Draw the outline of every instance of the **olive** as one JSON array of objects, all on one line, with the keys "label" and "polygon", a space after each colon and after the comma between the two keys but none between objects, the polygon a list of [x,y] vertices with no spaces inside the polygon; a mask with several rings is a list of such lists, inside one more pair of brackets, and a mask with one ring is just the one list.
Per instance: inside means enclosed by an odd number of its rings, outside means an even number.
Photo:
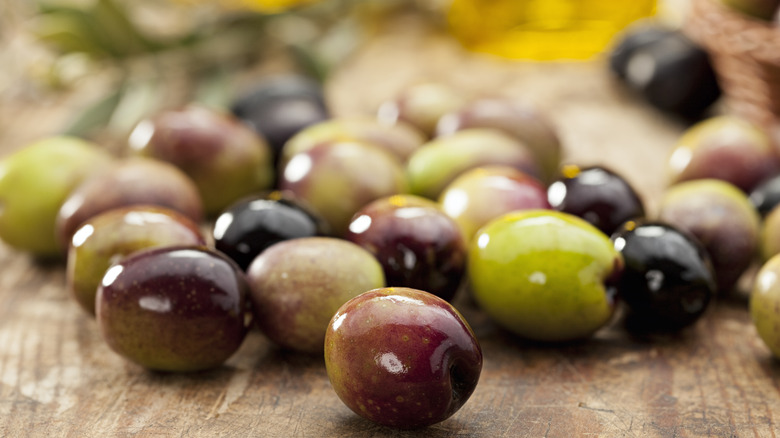
[{"label": "olive", "polygon": [[599,166],[585,168],[569,165],[563,168],[561,177],[550,185],[548,189],[548,200],[553,209],[571,214],[582,218],[589,222],[608,235],[615,231],[622,224],[628,220],[644,217],[645,213],[643,203],[633,188],[621,176],[606,168]]},{"label": "olive", "polygon": [[137,364],[152,370],[180,372],[204,370],[218,367],[240,347],[252,323],[249,286],[244,275],[236,265],[222,254],[200,246],[174,246],[149,248],[133,253],[107,269],[98,288],[95,305],[98,328],[105,341],[114,352]]},{"label": "olive", "polygon": [[279,156],[279,152],[288,139],[307,126],[327,120],[330,116],[328,111],[320,84],[315,81],[304,76],[294,75],[286,75],[267,78],[258,83],[254,88],[240,96],[234,101],[231,107],[232,113],[245,122],[265,139],[274,151],[275,163]]},{"label": "olive", "polygon": [[729,182],[747,193],[754,189],[757,185],[780,172],[780,162],[769,135],[756,123],[734,115],[724,115],[707,119],[693,125],[683,133],[670,155],[668,169],[671,183],[700,179],[714,178]]},{"label": "olive", "polygon": [[216,248],[230,257],[245,271],[257,255],[275,243],[295,238],[328,235],[327,225],[323,219],[302,206],[300,202],[278,192],[273,192],[267,196],[247,198],[232,205],[219,216],[214,224],[213,233]]},{"label": "olive", "polygon": [[761,215],[765,216],[771,212],[780,202],[780,175],[777,175],[761,183],[750,192],[749,199],[750,201]]},{"label": "olive", "polygon": [[756,279],[749,300],[749,312],[754,326],[758,335],[776,358],[780,358],[780,331],[778,327],[780,323],[780,280],[780,256],[776,255],[762,265],[756,275]]},{"label": "olive", "polygon": [[609,322],[615,313],[615,281],[621,273],[623,264],[622,257],[608,237],[586,221],[569,214],[548,210],[522,210],[508,213],[491,221],[479,230],[470,243],[467,267],[473,299],[491,319],[508,331],[524,338],[544,342],[560,342],[587,338]]},{"label": "olive", "polygon": [[760,217],[748,200],[747,195],[732,184],[718,179],[702,179],[679,183],[669,188],[661,199],[658,208],[658,219],[693,235],[701,242],[711,259],[716,275],[719,292],[730,292],[753,262],[760,243]]},{"label": "olive", "polygon": [[651,331],[676,331],[692,324],[702,316],[717,290],[712,265],[704,247],[692,236],[664,223],[658,222],[637,223],[629,220],[612,237],[615,247],[623,256],[625,266],[618,282],[618,294],[629,310],[626,322],[637,329]]},{"label": "olive", "polygon": [[678,115],[688,119],[697,119],[722,95],[708,53],[678,30],[663,28],[656,26],[642,26],[626,34],[613,50],[610,57],[610,67],[617,78],[651,105],[665,112]]}]

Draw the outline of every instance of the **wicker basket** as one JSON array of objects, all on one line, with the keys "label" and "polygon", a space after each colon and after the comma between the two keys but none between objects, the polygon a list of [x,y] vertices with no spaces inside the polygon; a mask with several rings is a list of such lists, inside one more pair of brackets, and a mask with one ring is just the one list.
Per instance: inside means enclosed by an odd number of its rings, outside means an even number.
[{"label": "wicker basket", "polygon": [[693,0],[685,25],[685,31],[694,40],[708,51],[724,92],[728,109],[733,112],[770,127],[780,122],[780,27],[774,27],[771,23],[748,17],[730,9],[716,0]]}]

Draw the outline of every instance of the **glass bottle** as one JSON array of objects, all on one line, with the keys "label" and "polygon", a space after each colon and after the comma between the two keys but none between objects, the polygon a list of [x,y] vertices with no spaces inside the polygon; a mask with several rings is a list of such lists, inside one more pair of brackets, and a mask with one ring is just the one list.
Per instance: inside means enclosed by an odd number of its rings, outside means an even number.
[{"label": "glass bottle", "polygon": [[656,10],[656,0],[452,0],[448,13],[448,22],[454,35],[470,50],[489,53],[508,58],[542,60],[573,59],[589,59],[606,48],[616,33],[637,19],[653,15]]}]

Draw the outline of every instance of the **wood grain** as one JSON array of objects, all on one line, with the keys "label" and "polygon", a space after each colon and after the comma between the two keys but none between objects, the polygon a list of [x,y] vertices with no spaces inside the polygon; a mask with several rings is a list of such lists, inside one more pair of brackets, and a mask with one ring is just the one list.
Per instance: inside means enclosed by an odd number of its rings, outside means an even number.
[{"label": "wood grain", "polygon": [[[485,363],[479,386],[468,403],[451,419],[422,431],[393,431],[362,420],[346,408],[331,390],[321,358],[280,351],[255,331],[224,367],[208,372],[181,375],[148,372],[121,359],[109,350],[96,331],[95,321],[82,312],[65,290],[62,264],[40,265],[24,255],[0,245],[0,436],[124,437],[214,436],[227,437],[589,437],[776,437],[780,428],[780,366],[760,341],[750,321],[744,296],[720,297],[699,324],[676,336],[645,338],[630,336],[618,320],[585,342],[551,346],[531,343],[512,337],[492,324],[462,293],[456,301],[483,345]],[[527,98],[543,106],[553,117],[564,139],[567,161],[583,164],[603,163],[619,171],[639,190],[652,210],[664,188],[665,160],[683,126],[650,110],[613,85],[602,60],[576,64],[532,64],[504,61],[466,53],[447,38],[407,17],[389,24],[331,78],[327,92],[337,114],[367,113],[409,84],[423,80],[443,81],[471,94],[490,93]],[[21,132],[37,125],[29,117],[54,112],[52,108],[38,109],[32,104],[20,111],[27,121],[2,124],[8,140],[34,138],[37,132]],[[39,136],[56,128],[38,122]],[[5,141],[1,148],[7,152],[22,143]],[[0,113],[10,114],[7,105]]]}]

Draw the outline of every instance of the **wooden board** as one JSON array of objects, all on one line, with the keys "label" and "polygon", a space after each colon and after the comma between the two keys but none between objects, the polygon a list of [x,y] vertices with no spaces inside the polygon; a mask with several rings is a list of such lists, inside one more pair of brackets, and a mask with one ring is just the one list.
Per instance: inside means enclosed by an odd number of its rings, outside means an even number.
[{"label": "wooden board", "polygon": [[[148,372],[121,359],[109,350],[97,333],[95,321],[83,313],[65,292],[63,265],[40,265],[2,245],[0,255],[0,436],[62,436],[75,437],[132,436],[309,437],[543,437],[597,436],[614,437],[730,436],[775,437],[780,429],[780,363],[772,358],[750,323],[744,296],[720,297],[700,323],[680,335],[647,339],[631,337],[617,321],[588,341],[562,345],[540,345],[516,339],[496,327],[462,294],[456,303],[472,325],[483,346],[485,361],[480,383],[469,402],[451,419],[422,431],[393,431],[362,420],[347,409],[330,389],[322,358],[280,351],[255,331],[224,367],[210,372],[180,375]],[[466,53],[448,38],[421,27],[413,20],[401,20],[390,24],[335,73],[328,84],[329,98],[338,114],[372,113],[378,104],[407,85],[424,79],[449,83],[468,93],[488,93],[527,98],[541,105],[552,115],[564,140],[567,161],[580,164],[605,164],[620,172],[640,191],[652,212],[664,187],[665,162],[682,126],[652,111],[613,85],[602,60],[575,64],[530,64],[504,61]],[[32,139],[56,128],[28,118],[42,112],[21,110],[19,123],[3,123],[6,139]],[[5,151],[21,146],[21,141],[6,140],[2,146]],[[11,114],[7,106],[0,113]]]}]

